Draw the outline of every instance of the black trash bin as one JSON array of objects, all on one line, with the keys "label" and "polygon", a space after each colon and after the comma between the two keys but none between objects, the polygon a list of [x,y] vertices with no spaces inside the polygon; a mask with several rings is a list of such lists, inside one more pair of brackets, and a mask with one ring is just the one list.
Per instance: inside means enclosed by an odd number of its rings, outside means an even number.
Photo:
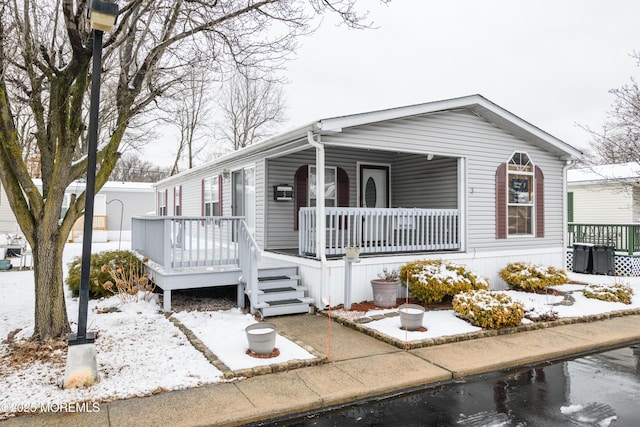
[{"label": "black trash bin", "polygon": [[573,248],[573,271],[577,273],[591,274],[593,269],[592,244],[584,243],[574,243]]},{"label": "black trash bin", "polygon": [[596,245],[592,247],[593,267],[593,274],[611,275],[615,275],[615,247],[611,246],[600,245]]}]

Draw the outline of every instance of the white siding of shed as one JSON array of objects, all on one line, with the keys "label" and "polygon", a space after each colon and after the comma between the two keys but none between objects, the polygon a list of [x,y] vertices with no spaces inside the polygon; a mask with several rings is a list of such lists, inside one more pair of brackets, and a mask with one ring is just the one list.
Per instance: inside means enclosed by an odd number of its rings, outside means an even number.
[{"label": "white siding of shed", "polygon": [[634,221],[633,212],[633,192],[631,187],[620,185],[570,185],[567,190],[573,193],[574,222],[579,223],[602,224],[617,224],[630,223]]}]

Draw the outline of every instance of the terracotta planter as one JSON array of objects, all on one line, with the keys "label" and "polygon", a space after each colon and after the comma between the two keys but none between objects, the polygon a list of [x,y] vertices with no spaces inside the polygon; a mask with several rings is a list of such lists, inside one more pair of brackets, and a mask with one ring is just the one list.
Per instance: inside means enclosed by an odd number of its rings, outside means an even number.
[{"label": "terracotta planter", "polygon": [[419,330],[422,326],[425,310],[422,306],[414,304],[403,304],[398,307],[398,310],[400,319],[401,329],[405,330],[414,331]]},{"label": "terracotta planter", "polygon": [[246,327],[245,330],[248,342],[249,348],[254,354],[271,354],[275,348],[276,334],[276,325],[272,323],[263,322],[253,324]]},{"label": "terracotta planter", "polygon": [[400,281],[387,281],[375,279],[370,281],[373,289],[374,305],[382,307],[391,307],[396,305],[397,291]]}]

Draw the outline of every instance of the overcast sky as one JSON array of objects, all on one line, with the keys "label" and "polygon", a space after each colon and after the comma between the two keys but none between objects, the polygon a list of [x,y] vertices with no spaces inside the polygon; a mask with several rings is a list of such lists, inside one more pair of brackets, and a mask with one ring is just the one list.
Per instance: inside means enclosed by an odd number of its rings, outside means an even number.
[{"label": "overcast sky", "polygon": [[285,74],[290,83],[285,88],[289,120],[282,132],[318,119],[463,96],[477,93],[545,131],[578,148],[586,148],[590,136],[576,124],[600,129],[613,100],[608,91],[629,82],[631,76],[640,76],[640,69],[629,55],[635,50],[640,51],[640,1],[636,0],[394,0],[387,6],[379,6],[377,0],[363,0],[362,6],[372,7],[370,17],[379,28],[374,30],[353,30],[336,26],[336,19],[327,16],[318,31],[302,40],[295,59],[289,63]]}]

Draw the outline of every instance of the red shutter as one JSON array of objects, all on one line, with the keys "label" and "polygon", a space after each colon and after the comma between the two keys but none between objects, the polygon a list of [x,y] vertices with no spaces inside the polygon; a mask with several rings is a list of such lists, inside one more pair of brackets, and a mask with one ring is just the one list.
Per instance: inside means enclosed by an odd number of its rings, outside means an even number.
[{"label": "red shutter", "polygon": [[299,168],[296,172],[294,178],[294,225],[294,230],[298,230],[299,226],[298,214],[301,208],[307,206],[308,190],[308,165],[304,165]]},{"label": "red shutter", "polygon": [[179,198],[179,206],[180,210],[179,215],[182,215],[183,213],[183,199],[182,194],[183,196],[183,189],[181,184],[179,187],[180,191]]},{"label": "red shutter", "polygon": [[205,216],[205,179],[202,179],[201,184],[201,216]]},{"label": "red shutter", "polygon": [[218,205],[218,214],[219,216],[223,216],[223,177],[222,175],[218,175],[218,198],[219,196]]},{"label": "red shutter", "polygon": [[536,227],[535,236],[540,238],[544,237],[544,226],[545,222],[544,215],[544,176],[540,168],[536,165],[534,178],[535,180],[535,199],[536,221]]},{"label": "red shutter", "polygon": [[496,203],[496,239],[505,239],[507,236],[507,188],[506,163],[501,163],[496,170],[495,179]]},{"label": "red shutter", "polygon": [[165,189],[165,204],[164,211],[163,215],[167,216],[168,214],[168,189]]},{"label": "red shutter", "polygon": [[[343,169],[337,166],[337,207],[349,207],[349,178],[347,172]],[[339,229],[348,229],[348,221],[347,223],[348,216],[343,216],[345,217],[340,218]]]}]

